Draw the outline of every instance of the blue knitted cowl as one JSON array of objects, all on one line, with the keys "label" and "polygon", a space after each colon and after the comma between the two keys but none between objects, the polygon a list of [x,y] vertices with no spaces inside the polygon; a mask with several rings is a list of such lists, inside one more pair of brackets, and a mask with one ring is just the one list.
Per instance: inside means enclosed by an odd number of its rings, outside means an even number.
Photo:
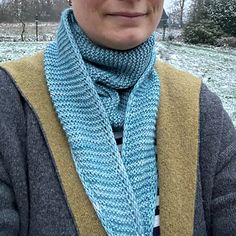
[{"label": "blue knitted cowl", "polygon": [[[155,39],[154,34],[145,42],[136,48],[125,51],[114,50],[97,46],[83,33],[76,21],[70,8],[63,12],[60,25],[57,34],[56,40],[50,43],[46,49],[44,58],[46,78],[50,94],[59,119],[67,136],[76,169],[86,192],[104,228],[109,236],[115,236],[152,235],[154,222],[158,183],[157,178],[157,169],[155,143],[156,123],[160,89],[159,78],[154,68],[156,58],[154,49]],[[112,130],[123,128],[123,146],[120,154]]]}]

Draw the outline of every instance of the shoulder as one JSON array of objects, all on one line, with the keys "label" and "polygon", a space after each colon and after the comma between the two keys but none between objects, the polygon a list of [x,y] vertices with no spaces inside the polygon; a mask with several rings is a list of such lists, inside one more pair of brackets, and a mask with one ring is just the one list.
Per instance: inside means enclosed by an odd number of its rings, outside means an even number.
[{"label": "shoulder", "polygon": [[3,111],[3,107],[8,107],[20,100],[20,96],[18,90],[15,85],[11,77],[7,71],[5,69],[1,68],[0,69],[0,105],[2,110],[0,111]]},{"label": "shoulder", "polygon": [[169,83],[179,83],[183,82],[187,85],[189,85],[193,84],[197,82],[198,84],[200,81],[200,79],[187,72],[180,70],[169,64],[160,60],[158,60],[156,64],[156,69],[160,77],[160,79]]},{"label": "shoulder", "polygon": [[166,101],[171,102],[174,107],[179,107],[183,112],[187,107],[191,106],[195,107],[195,111],[199,110],[200,131],[202,139],[201,141],[205,143],[207,139],[206,140],[206,136],[216,135],[216,137],[221,138],[221,133],[225,133],[225,130],[231,130],[231,133],[236,131],[235,130],[227,113],[224,109],[222,103],[220,99],[215,93],[211,92],[205,84],[198,78],[186,72],[177,69],[171,65],[159,60],[156,65],[156,69],[159,75],[161,82],[161,88],[162,100]]},{"label": "shoulder", "polygon": [[204,121],[218,117],[219,118],[217,119],[222,118],[224,111],[222,103],[220,99],[216,94],[209,90],[207,86],[204,84],[203,83],[201,87],[200,100],[200,104],[202,115],[203,121]]},{"label": "shoulder", "polygon": [[[43,53],[41,52],[34,55],[35,56],[26,57],[21,59],[0,64],[0,68],[2,71],[2,75],[3,77],[7,77],[15,86],[20,93],[25,97],[29,97],[40,92],[40,90],[46,86],[44,68]],[[37,100],[37,95],[34,95],[36,98]]]},{"label": "shoulder", "polygon": [[202,136],[201,142],[209,146],[209,137],[214,138],[218,140],[219,153],[224,149],[224,144],[227,140],[232,139],[230,140],[236,142],[236,130],[231,119],[226,111],[223,106],[221,99],[204,84],[202,84],[201,89],[199,102],[200,104],[200,124],[201,138]]},{"label": "shoulder", "polygon": [[[174,90],[177,86],[180,89],[190,90],[194,88],[196,88],[199,92],[199,104],[201,108],[201,112],[206,115],[212,115],[216,113],[221,114],[225,112],[223,108],[222,103],[220,99],[216,94],[209,90],[206,84],[202,83],[201,79],[200,79],[193,75],[187,72],[177,69],[173,66],[166,63],[160,60],[159,60],[157,64],[156,65],[156,69],[160,77],[161,82],[167,87]],[[177,92],[176,89],[175,92]]]},{"label": "shoulder", "polygon": [[0,63],[0,68],[2,68],[9,73],[14,80],[16,77],[22,79],[26,79],[27,76],[29,80],[29,78],[33,73],[38,74],[42,74],[43,70],[43,52],[40,52],[32,56],[22,58],[17,60]]},{"label": "shoulder", "polygon": [[186,72],[181,71],[159,60],[156,66],[156,69],[160,79],[160,88],[161,86],[160,93],[160,111],[165,111],[168,115],[169,113],[173,114],[179,113],[181,119],[191,120],[195,116],[197,123],[197,119],[199,111],[199,98],[202,84],[201,80],[190,74]]},{"label": "shoulder", "polygon": [[208,150],[211,149],[210,144],[214,143],[212,149],[217,152],[220,153],[227,148],[228,145],[233,142],[236,143],[236,131],[234,126],[228,114],[225,110],[219,97],[214,93],[209,90],[204,83],[201,88],[200,99],[200,130],[201,138],[200,143],[207,146]]},{"label": "shoulder", "polygon": [[22,104],[24,103],[25,99],[24,93],[22,91],[26,88],[33,93],[36,93],[37,89],[34,85],[33,80],[37,81],[41,74],[43,78],[43,53],[39,53],[31,57],[27,57],[18,60],[0,63],[0,101],[1,117],[6,116],[17,117],[17,114],[22,114],[23,110]]},{"label": "shoulder", "polygon": [[188,103],[191,107],[191,102],[193,101],[192,105],[196,104],[197,101],[199,101],[199,97],[201,88],[202,81],[198,78],[190,74],[190,73],[179,70],[172,66],[160,60],[159,59],[156,65],[156,70],[158,74],[160,79],[161,89],[161,93],[163,96],[167,96],[175,103],[184,104]]}]

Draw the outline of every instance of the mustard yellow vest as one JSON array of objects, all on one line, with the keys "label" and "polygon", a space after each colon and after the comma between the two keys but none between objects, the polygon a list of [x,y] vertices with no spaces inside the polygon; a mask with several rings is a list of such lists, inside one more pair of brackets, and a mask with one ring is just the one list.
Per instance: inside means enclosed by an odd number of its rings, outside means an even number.
[{"label": "mustard yellow vest", "polygon": [[[160,105],[157,126],[158,156],[160,195],[160,222],[161,236],[189,236],[193,234],[197,175],[199,127],[199,98],[201,81],[190,75],[177,70],[172,67],[161,62],[158,62],[157,67],[161,82],[161,92]],[[75,220],[76,224],[81,236],[98,236],[106,234],[84,190],[76,171],[72,160],[69,146],[64,132],[59,122],[50,98],[45,79],[43,60],[43,52],[34,56],[26,58],[13,62],[8,62],[0,65],[10,74],[21,93],[30,104],[39,119],[43,131],[52,153],[60,179],[61,184]]]}]

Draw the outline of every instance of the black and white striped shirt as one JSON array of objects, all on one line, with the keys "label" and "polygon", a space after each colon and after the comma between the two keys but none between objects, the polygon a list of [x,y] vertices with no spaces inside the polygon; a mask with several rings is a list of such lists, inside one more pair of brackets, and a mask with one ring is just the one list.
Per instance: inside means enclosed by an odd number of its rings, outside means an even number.
[{"label": "black and white striped shirt", "polygon": [[[160,228],[159,211],[159,190],[158,188],[157,195],[157,203],[155,213],[155,218],[154,225],[153,236],[159,236],[160,234]],[[117,131],[112,131],[114,132],[114,136],[118,147],[119,152],[121,152],[122,146],[122,142],[123,132],[121,131],[115,132]]]}]

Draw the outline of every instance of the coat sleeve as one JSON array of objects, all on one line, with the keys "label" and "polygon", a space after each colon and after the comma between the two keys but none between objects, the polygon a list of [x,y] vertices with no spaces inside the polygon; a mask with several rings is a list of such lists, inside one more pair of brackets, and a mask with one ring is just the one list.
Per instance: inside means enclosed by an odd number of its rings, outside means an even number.
[{"label": "coat sleeve", "polygon": [[200,123],[200,170],[203,200],[202,203],[204,207],[204,212],[206,223],[207,235],[220,236],[227,236],[236,235],[236,133],[235,128],[227,113],[223,108],[221,101],[215,94],[209,91],[207,87],[203,84],[201,91],[201,97],[200,102],[201,106]]},{"label": "coat sleeve", "polygon": [[235,129],[226,112],[223,112],[222,130],[221,135],[219,153],[215,173],[214,182],[211,211],[212,213],[212,223],[213,235],[219,235],[223,236],[236,235],[236,134]]},{"label": "coat sleeve", "polygon": [[23,158],[22,150],[24,145],[24,134],[25,126],[22,117],[24,117],[24,112],[20,100],[20,98],[13,84],[9,79],[8,75],[4,71],[0,69],[0,236],[12,236],[19,235],[20,225],[20,221],[19,206],[16,195],[18,191],[22,195],[24,188],[15,188],[17,181],[22,182],[20,173],[21,165],[19,161],[18,161],[21,156]]}]

